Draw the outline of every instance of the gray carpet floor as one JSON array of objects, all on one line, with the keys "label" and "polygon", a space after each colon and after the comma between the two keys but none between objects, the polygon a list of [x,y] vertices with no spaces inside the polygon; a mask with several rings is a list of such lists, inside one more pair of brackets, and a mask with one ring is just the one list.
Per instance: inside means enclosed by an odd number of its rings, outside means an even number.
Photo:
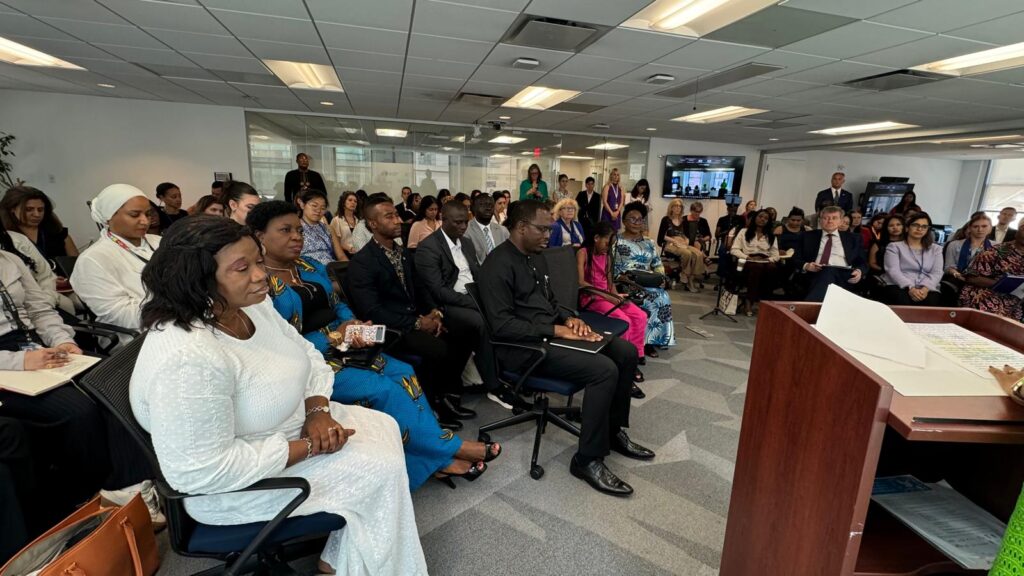
[{"label": "gray carpet floor", "polygon": [[[735,324],[722,317],[698,318],[713,307],[714,297],[710,288],[699,294],[672,291],[677,345],[648,360],[644,370],[646,399],[632,401],[630,436],[658,452],[652,462],[637,462],[614,454],[606,460],[611,468],[633,486],[637,493],[625,499],[602,495],[569,474],[568,465],[576,444],[568,434],[550,426],[542,442],[540,462],[547,472],[539,481],[528,476],[534,429],[527,424],[493,433],[493,439],[502,442],[505,454],[475,483],[459,482],[455,491],[438,482],[429,482],[413,495],[421,542],[431,574],[440,575],[671,575],[717,575],[724,534],[755,320],[740,316]],[[168,550],[165,534],[158,539],[164,556],[160,575],[175,576],[189,574],[210,564],[206,561],[181,557]],[[507,416],[510,412],[479,396],[468,403],[480,413],[462,432],[462,437],[475,440],[476,426]],[[313,558],[295,564],[297,568],[313,574]],[[707,338],[686,330],[686,326],[700,327],[711,334]]]}]

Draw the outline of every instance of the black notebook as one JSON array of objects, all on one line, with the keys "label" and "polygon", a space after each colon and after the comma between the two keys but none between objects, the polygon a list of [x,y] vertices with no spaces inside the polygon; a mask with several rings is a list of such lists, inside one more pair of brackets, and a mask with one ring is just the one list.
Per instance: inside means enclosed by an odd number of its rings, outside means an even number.
[{"label": "black notebook", "polygon": [[547,342],[553,346],[585,352],[591,354],[597,354],[610,342],[611,336],[604,335],[601,340],[594,342],[578,340],[573,340],[561,338],[552,338]]}]

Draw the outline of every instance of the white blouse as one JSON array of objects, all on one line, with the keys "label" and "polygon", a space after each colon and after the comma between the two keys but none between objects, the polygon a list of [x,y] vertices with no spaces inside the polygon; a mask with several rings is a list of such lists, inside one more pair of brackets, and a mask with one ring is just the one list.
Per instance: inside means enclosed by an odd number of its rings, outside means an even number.
[{"label": "white blouse", "polygon": [[103,231],[98,239],[77,258],[70,280],[74,291],[96,316],[98,321],[129,329],[139,329],[141,324],[141,308],[145,298],[145,293],[141,279],[142,270],[160,243],[161,236],[147,234],[140,247],[132,246],[127,240],[119,239],[131,249],[125,249],[113,240]]},{"label": "white blouse", "polygon": [[746,239],[746,231],[741,229],[737,234],[730,251],[733,256],[745,259],[752,254],[767,254],[769,262],[778,262],[780,258],[777,239],[769,246],[766,236],[755,236],[749,243]]}]

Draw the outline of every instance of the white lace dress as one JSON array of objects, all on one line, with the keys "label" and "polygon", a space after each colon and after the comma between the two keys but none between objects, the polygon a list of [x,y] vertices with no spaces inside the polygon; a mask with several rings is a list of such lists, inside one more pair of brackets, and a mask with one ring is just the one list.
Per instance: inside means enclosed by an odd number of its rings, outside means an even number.
[{"label": "white lace dress", "polygon": [[[331,403],[332,416],[345,427],[356,431],[342,450],[333,454],[317,456],[286,468],[289,440],[298,439],[304,420],[304,398],[311,396],[330,396],[335,376],[318,352],[276,313],[269,300],[245,309],[256,329],[251,339],[243,341],[203,326],[186,331],[172,325],[150,331],[138,358],[130,386],[132,408],[141,425],[151,433],[163,474],[174,489],[191,494],[212,494],[240,489],[266,477],[301,476],[310,481],[311,495],[292,516],[326,512],[345,516],[348,526],[331,534],[321,558],[342,575],[427,574],[416,526],[400,436],[396,422],[386,414],[358,407]],[[219,526],[270,520],[294,494],[270,491],[247,495],[202,496],[185,501],[188,512],[198,521]]]}]

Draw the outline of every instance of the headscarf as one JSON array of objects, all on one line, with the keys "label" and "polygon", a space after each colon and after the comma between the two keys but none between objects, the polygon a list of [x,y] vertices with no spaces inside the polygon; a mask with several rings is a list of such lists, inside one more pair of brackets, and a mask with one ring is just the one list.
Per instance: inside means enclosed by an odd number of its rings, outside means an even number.
[{"label": "headscarf", "polygon": [[145,193],[133,186],[126,184],[113,184],[103,189],[91,202],[91,216],[94,221],[101,226],[106,227],[109,221],[120,208],[131,199],[138,196],[146,197]]}]

